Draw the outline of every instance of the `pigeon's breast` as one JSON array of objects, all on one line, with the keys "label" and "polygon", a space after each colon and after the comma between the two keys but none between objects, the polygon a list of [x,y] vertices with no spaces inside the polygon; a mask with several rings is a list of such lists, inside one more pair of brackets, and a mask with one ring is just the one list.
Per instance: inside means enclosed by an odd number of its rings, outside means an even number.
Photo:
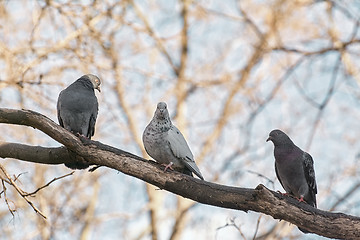
[{"label": "pigeon's breast", "polygon": [[284,187],[287,192],[292,194],[298,197],[307,193],[308,189],[304,172],[303,165],[301,160],[301,156],[293,152],[284,152],[276,154],[276,164],[279,176]]},{"label": "pigeon's breast", "polygon": [[170,145],[167,140],[167,136],[168,132],[162,132],[156,131],[156,130],[149,126],[148,126],[145,131],[143,135],[143,141],[145,149],[150,156],[155,160],[160,163],[163,163],[167,164],[171,162],[174,162],[174,164],[178,161],[176,157],[174,156],[170,147]]}]

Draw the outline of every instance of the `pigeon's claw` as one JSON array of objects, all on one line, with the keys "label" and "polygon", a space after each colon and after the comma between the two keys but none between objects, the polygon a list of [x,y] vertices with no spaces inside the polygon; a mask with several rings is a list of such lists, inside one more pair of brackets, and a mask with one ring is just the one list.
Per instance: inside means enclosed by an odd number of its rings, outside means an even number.
[{"label": "pigeon's claw", "polygon": [[299,202],[303,202],[306,203],[306,201],[305,201],[303,196],[302,195],[299,199],[298,197]]},{"label": "pigeon's claw", "polygon": [[175,163],[171,162],[168,164],[163,164],[161,165],[165,166],[164,172],[166,172],[167,168],[168,169],[175,171],[174,170],[172,167],[172,165]]},{"label": "pigeon's claw", "polygon": [[87,137],[81,134],[77,134],[77,135],[81,142],[85,145],[91,145],[92,142],[91,139],[90,139]]}]

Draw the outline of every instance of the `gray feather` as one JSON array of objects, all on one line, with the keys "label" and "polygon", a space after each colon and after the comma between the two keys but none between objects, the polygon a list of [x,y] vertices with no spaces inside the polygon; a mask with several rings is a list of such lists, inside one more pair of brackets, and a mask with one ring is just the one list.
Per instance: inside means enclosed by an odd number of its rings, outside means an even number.
[{"label": "gray feather", "polygon": [[316,199],[317,189],[316,181],[315,177],[315,173],[313,163],[314,163],[312,158],[311,155],[306,152],[304,152],[303,156],[304,172],[307,184],[308,184],[309,190],[309,203],[313,203],[313,207],[317,207]]},{"label": "gray feather", "polygon": [[179,170],[184,173],[191,175],[191,172],[198,176],[200,179],[204,179],[194,160],[193,155],[184,137],[178,128],[171,123],[166,103],[159,102],[153,118],[144,131],[143,136],[143,141],[145,149],[152,158],[160,163],[166,164],[173,163],[173,167],[177,170]]},{"label": "gray feather", "polygon": [[[85,136],[90,139],[95,134],[95,125],[98,112],[98,102],[93,89],[98,89],[100,92],[100,79],[94,75],[89,74],[83,76],[70,85],[65,89],[60,92],[57,104],[57,117],[61,126],[75,134],[79,134]],[[69,167],[77,169],[82,169],[89,166],[83,163],[79,163]]]},{"label": "gray feather", "polygon": [[317,188],[316,183],[312,157],[307,153],[303,151],[293,143],[289,137],[285,133],[280,130],[274,130],[270,132],[268,140],[272,141],[274,145],[275,168],[277,176],[281,184],[287,193],[294,196],[299,199],[302,198],[310,205],[315,207],[317,206],[316,201]]}]

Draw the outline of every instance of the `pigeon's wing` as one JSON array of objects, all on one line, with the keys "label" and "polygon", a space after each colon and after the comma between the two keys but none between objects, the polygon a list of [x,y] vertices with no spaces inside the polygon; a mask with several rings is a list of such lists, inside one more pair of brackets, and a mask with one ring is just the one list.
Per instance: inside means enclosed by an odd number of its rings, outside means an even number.
[{"label": "pigeon's wing", "polygon": [[95,131],[95,125],[98,113],[98,102],[96,98],[96,96],[94,99],[94,103],[92,108],[91,113],[89,124],[88,132],[87,136],[89,139],[94,135]]},{"label": "pigeon's wing", "polygon": [[168,132],[168,141],[170,145],[170,147],[174,155],[182,161],[186,167],[199,177],[199,178],[203,180],[204,179],[201,173],[194,160],[193,154],[192,153],[184,137],[180,131],[174,126],[172,126]]},{"label": "pigeon's wing", "polygon": [[98,102],[93,89],[90,89],[84,86],[84,85],[81,81],[77,80],[64,90],[60,93],[58,102],[60,114],[59,114],[64,127],[74,133],[77,133],[85,136],[90,139],[94,134],[95,128],[95,124],[98,112]]},{"label": "pigeon's wing", "polygon": [[58,121],[60,125],[60,126],[64,127],[64,126],[61,116],[61,109],[62,91],[61,91],[58,98],[57,105],[57,113]]},{"label": "pigeon's wing", "polygon": [[316,208],[316,199],[315,194],[317,194],[317,186],[315,177],[315,173],[313,164],[314,164],[313,160],[310,154],[309,154],[305,152],[304,151],[303,158],[304,174],[308,185],[310,193],[314,201],[314,202]]},{"label": "pigeon's wing", "polygon": [[276,161],[275,162],[275,169],[276,175],[283,188],[285,189],[284,184],[282,182],[278,172]]},{"label": "pigeon's wing", "polygon": [[98,116],[94,115],[91,115],[90,118],[89,124],[89,128],[87,136],[89,139],[93,136],[95,132],[95,128],[96,118]]},{"label": "pigeon's wing", "polygon": [[180,131],[174,126],[171,126],[171,127],[168,132],[168,140],[170,144],[171,148],[172,151],[175,156],[179,158],[184,158],[189,157],[187,158],[193,159],[193,155],[184,137]]}]

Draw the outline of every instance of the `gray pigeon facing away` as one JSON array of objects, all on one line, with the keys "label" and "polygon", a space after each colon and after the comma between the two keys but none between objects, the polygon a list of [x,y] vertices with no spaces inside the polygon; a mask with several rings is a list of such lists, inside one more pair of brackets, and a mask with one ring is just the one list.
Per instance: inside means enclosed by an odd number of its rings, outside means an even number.
[{"label": "gray pigeon facing away", "polygon": [[142,138],[143,138],[143,143],[146,151],[153,159],[162,164],[166,165],[165,172],[167,168],[173,168],[185,174],[192,176],[192,172],[204,181],[204,179],[199,169],[196,164],[192,153],[184,137],[177,127],[173,125],[170,119],[166,103],[162,102],[159,102],[153,118],[144,130]]},{"label": "gray pigeon facing away", "polygon": [[[100,93],[100,87],[101,81],[96,75],[88,74],[79,78],[65,89],[60,92],[57,104],[57,113],[59,124],[72,133],[82,135],[90,139],[94,135],[95,129],[95,124],[98,112],[98,102],[93,89],[97,89]],[[64,164],[68,167],[74,169],[85,169],[90,165],[85,162],[80,162],[80,161],[74,164]]]},{"label": "gray pigeon facing away", "polygon": [[[294,196],[300,201],[303,201],[312,206],[317,208],[316,198],[317,188],[313,163],[314,163],[311,155],[303,151],[293,143],[291,139],[283,132],[277,129],[271,131],[267,140],[273,142],[274,146],[275,168],[277,177],[287,194]],[[299,228],[303,232],[307,233],[307,231]]]}]

